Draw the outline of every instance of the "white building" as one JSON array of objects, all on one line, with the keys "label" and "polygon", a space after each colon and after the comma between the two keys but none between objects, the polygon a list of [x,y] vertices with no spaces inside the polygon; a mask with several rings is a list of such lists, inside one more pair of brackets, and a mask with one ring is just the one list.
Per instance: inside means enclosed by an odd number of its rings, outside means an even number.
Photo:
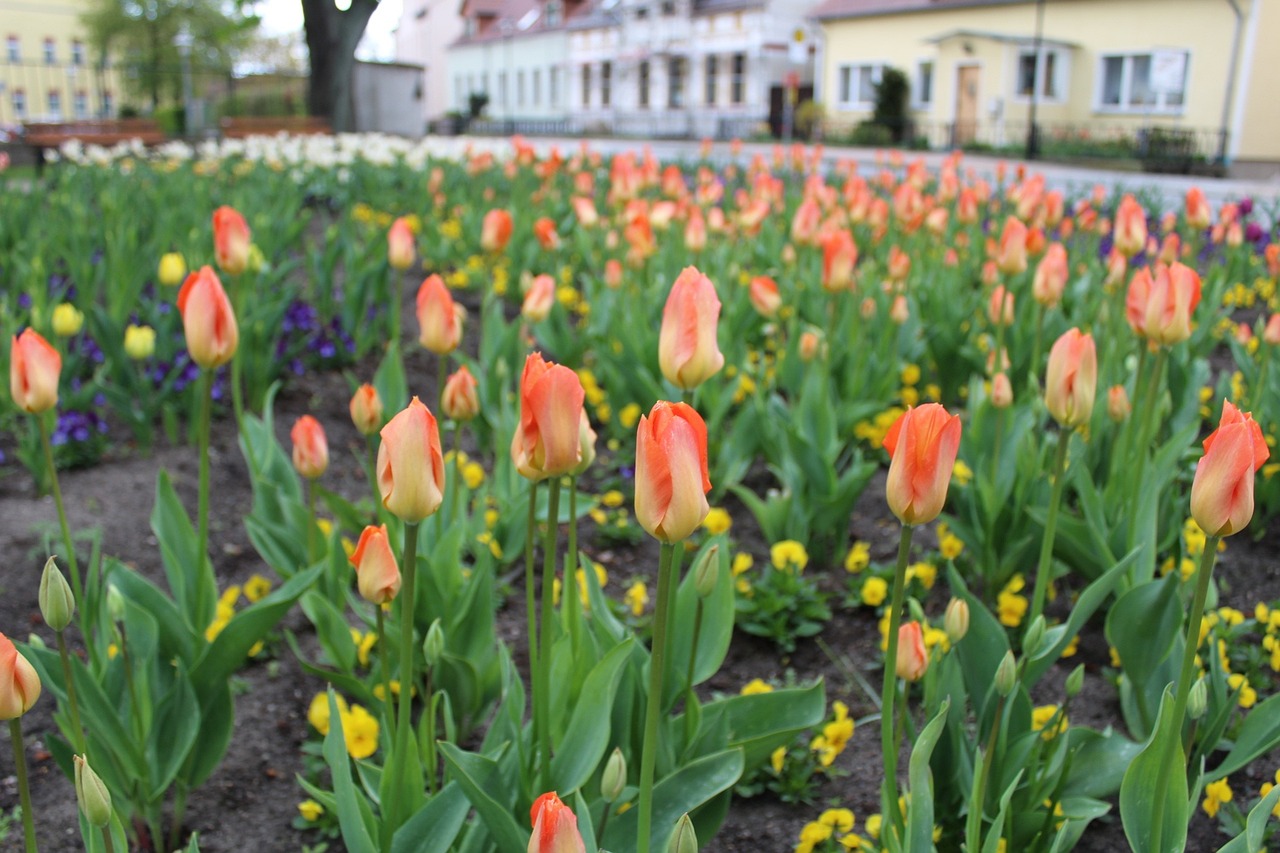
[{"label": "white building", "polygon": [[438,119],[453,108],[451,81],[447,66],[448,46],[458,39],[463,31],[463,19],[459,10],[459,0],[404,0],[400,19],[395,31],[395,55],[398,62],[423,66],[421,85],[422,129],[426,128],[426,123]]}]

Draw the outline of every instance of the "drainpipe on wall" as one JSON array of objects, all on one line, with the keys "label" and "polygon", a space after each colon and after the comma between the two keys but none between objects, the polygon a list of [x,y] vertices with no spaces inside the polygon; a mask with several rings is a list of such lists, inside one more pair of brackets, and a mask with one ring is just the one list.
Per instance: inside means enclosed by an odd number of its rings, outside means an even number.
[{"label": "drainpipe on wall", "polygon": [[1036,158],[1039,145],[1037,121],[1037,108],[1042,81],[1040,80],[1042,65],[1041,59],[1043,31],[1044,7],[1046,0],[1037,0],[1036,7],[1036,19],[1034,39],[1032,87],[1029,114],[1029,123],[1026,140],[1025,151],[1025,158],[1032,161]]},{"label": "drainpipe on wall", "polygon": [[1227,151],[1229,120],[1230,112],[1234,98],[1234,92],[1238,69],[1240,43],[1244,17],[1237,0],[1226,0],[1236,17],[1233,36],[1229,70],[1223,104],[1221,123],[1219,134],[1218,163],[1225,165],[1227,161]]}]

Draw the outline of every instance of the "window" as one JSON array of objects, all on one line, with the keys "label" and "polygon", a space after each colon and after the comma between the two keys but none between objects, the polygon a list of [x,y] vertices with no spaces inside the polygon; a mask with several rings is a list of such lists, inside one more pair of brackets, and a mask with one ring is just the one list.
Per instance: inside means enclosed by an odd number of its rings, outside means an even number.
[{"label": "window", "polygon": [[18,119],[25,119],[27,112],[27,103],[25,91],[21,89],[15,89],[12,94],[12,102],[15,115]]},{"label": "window", "polygon": [[526,76],[524,70],[518,70],[516,78],[516,105],[522,108],[525,104],[525,88]]},{"label": "window", "polygon": [[718,57],[714,55],[706,56],[705,71],[705,95],[704,100],[707,105],[713,105],[716,103],[718,82],[717,78],[718,68]]},{"label": "window", "polygon": [[74,66],[83,66],[85,57],[84,52],[84,43],[78,40],[73,40],[71,50],[71,61]]},{"label": "window", "polygon": [[17,63],[21,61],[21,57],[19,37],[15,35],[10,35],[7,39],[7,58],[10,63]]},{"label": "window", "polygon": [[745,54],[738,53],[733,55],[732,59],[730,100],[732,104],[742,104],[744,99],[746,59]]},{"label": "window", "polygon": [[881,78],[884,66],[879,64],[860,64],[858,65],[841,65],[838,70],[838,102],[841,106],[863,109],[869,109],[873,107],[876,95],[876,88]]},{"label": "window", "polygon": [[639,63],[638,82],[638,105],[642,108],[649,108],[650,63],[647,60]]},{"label": "window", "polygon": [[602,63],[601,68],[601,106],[606,107],[611,107],[611,78],[612,66],[611,62],[607,61]]},{"label": "window", "polygon": [[507,71],[502,71],[498,73],[498,98],[500,105],[505,108],[508,104],[507,81]]},{"label": "window", "polygon": [[75,93],[74,97],[73,106],[74,114],[77,119],[83,119],[88,117],[88,97],[87,92],[80,90]]},{"label": "window", "polygon": [[454,103],[455,109],[461,111],[465,109],[465,104],[466,98],[465,94],[466,88],[466,83],[464,79],[461,75],[455,75],[454,82]]},{"label": "window", "polygon": [[42,54],[44,63],[51,65],[56,63],[56,52],[54,38],[44,38],[43,45],[43,50]]},{"label": "window", "polygon": [[548,96],[549,105],[556,108],[559,104],[560,67],[556,66],[552,66],[549,71],[548,84],[549,91]]},{"label": "window", "polygon": [[536,69],[532,71],[531,86],[532,87],[531,98],[532,105],[536,107],[540,105],[541,97],[541,69]]},{"label": "window", "polygon": [[553,27],[559,26],[561,19],[561,7],[558,0],[554,0],[546,5],[546,26]]},{"label": "window", "polygon": [[50,90],[47,97],[48,111],[52,119],[57,120],[61,118],[62,103],[60,90]]},{"label": "window", "polygon": [[1099,79],[1098,110],[1120,112],[1181,112],[1184,104],[1186,77],[1189,54],[1185,51],[1162,51],[1157,53],[1110,55],[1102,57]]},{"label": "window", "polygon": [[685,104],[685,97],[686,59],[679,57],[671,57],[668,62],[668,107],[675,109],[683,108]]},{"label": "window", "polygon": [[102,94],[102,111],[104,116],[109,117],[113,116],[114,112],[114,101],[113,94],[109,91],[104,91]]},{"label": "window", "polygon": [[591,101],[591,65],[584,65],[582,68],[582,105],[589,108]]},{"label": "window", "polygon": [[1041,48],[1038,66],[1035,50],[1025,49],[1019,52],[1016,81],[1016,96],[1029,99],[1038,88],[1038,98],[1056,101],[1062,98],[1065,84],[1061,72],[1065,65],[1065,60],[1058,51]]},{"label": "window", "polygon": [[930,61],[921,61],[917,67],[917,77],[915,91],[915,104],[919,107],[929,107],[932,103],[932,91],[934,62]]}]

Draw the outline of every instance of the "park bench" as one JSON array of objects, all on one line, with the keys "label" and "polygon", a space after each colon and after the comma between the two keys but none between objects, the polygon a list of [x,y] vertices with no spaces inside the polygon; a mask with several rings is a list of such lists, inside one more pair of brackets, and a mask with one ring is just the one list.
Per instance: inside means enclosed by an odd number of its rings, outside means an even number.
[{"label": "park bench", "polygon": [[165,134],[153,119],[143,118],[121,118],[117,119],[98,119],[63,122],[32,122],[24,125],[24,142],[34,150],[38,176],[42,171],[47,150],[60,148],[63,144],[75,140],[87,145],[111,146],[136,139],[145,145],[158,145],[166,140]]},{"label": "park bench", "polygon": [[282,133],[292,135],[325,135],[333,133],[328,118],[307,116],[279,116],[273,117],[245,116],[243,117],[226,117],[221,120],[220,125],[223,138],[234,139],[241,139],[252,136],[274,136]]}]

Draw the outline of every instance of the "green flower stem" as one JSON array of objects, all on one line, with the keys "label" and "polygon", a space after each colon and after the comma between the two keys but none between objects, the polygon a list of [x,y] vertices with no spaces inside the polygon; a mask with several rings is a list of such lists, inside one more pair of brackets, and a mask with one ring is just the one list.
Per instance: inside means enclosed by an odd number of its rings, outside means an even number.
[{"label": "green flower stem", "polygon": [[1141,412],[1142,396],[1145,389],[1143,382],[1147,356],[1149,349],[1144,338],[1140,344],[1134,378],[1133,393],[1131,401],[1131,413],[1125,424],[1112,458],[1113,471],[1117,462],[1127,465],[1129,460],[1134,440],[1134,432],[1138,426],[1139,416]]},{"label": "green flower stem", "polygon": [[1162,744],[1162,762],[1164,769],[1157,778],[1156,795],[1152,805],[1152,830],[1151,849],[1161,849],[1161,835],[1163,816],[1169,780],[1174,773],[1186,773],[1186,767],[1176,767],[1174,744],[1180,741],[1194,668],[1194,663],[1199,644],[1199,633],[1209,586],[1213,571],[1220,536],[1207,536],[1196,574],[1196,585],[1186,634],[1184,652],[1178,680],[1175,689],[1172,736]]},{"label": "green flower stem", "polygon": [[[535,712],[534,726],[540,759],[541,790],[551,790],[551,769],[552,747],[550,695],[556,559],[556,538],[558,531],[559,496],[561,487],[559,477],[551,477],[549,483],[547,523],[543,548],[543,571],[541,588],[540,651],[534,688]],[[570,593],[570,579],[566,577],[563,589],[566,595]]]},{"label": "green flower stem", "polygon": [[603,813],[599,824],[596,831],[596,844],[598,849],[602,844],[605,831],[611,811],[611,802],[605,802],[603,808]]},{"label": "green flower stem", "polygon": [[436,793],[437,775],[436,712],[433,691],[432,670],[428,668],[425,674],[425,683],[426,739],[426,783],[429,796]]},{"label": "green flower stem", "polygon": [[15,769],[19,787],[26,853],[36,853],[37,847],[25,756],[20,717],[14,717],[8,722],[14,753]]},{"label": "green flower stem", "polygon": [[367,473],[373,498],[373,508],[372,518],[375,524],[378,519],[378,511],[381,504],[381,494],[378,484],[376,468],[376,452],[375,433],[366,436],[367,459],[366,464]]},{"label": "green flower stem", "polygon": [[891,599],[881,703],[881,734],[884,772],[882,799],[887,810],[885,832],[896,833],[900,839],[903,820],[898,804],[897,766],[899,734],[894,725],[894,707],[896,696],[896,666],[902,610],[905,596],[906,576],[913,526],[903,523],[901,531]]},{"label": "green flower stem", "polygon": [[577,476],[571,476],[569,487],[569,511],[568,552],[566,559],[565,584],[567,589],[572,579],[575,584],[575,591],[579,556],[578,552],[577,507]]},{"label": "green flower stem", "polygon": [[1026,623],[1029,627],[1043,611],[1052,569],[1052,554],[1057,522],[1062,495],[1065,485],[1065,471],[1072,432],[1064,429],[1059,432],[1059,440],[1054,462],[1052,490],[1039,557],[1032,608]]},{"label": "green flower stem", "polygon": [[437,358],[437,404],[442,414],[443,412],[443,403],[445,387],[447,381],[448,359],[448,355],[439,355]]},{"label": "green flower stem", "polygon": [[986,787],[994,754],[1006,697],[1000,695],[998,699],[990,733],[989,733],[981,772],[975,782],[966,823],[966,838],[970,850],[982,850],[982,829],[985,810]]},{"label": "green flower stem", "polygon": [[315,493],[314,484],[310,479],[306,479],[305,486],[307,498],[308,518],[308,523],[306,539],[306,558],[309,564],[316,560],[315,543],[316,522]]},{"label": "green flower stem", "polygon": [[381,604],[375,606],[378,655],[379,659],[380,681],[383,688],[382,702],[384,717],[384,722],[390,733],[394,734],[393,695],[391,690],[388,658],[389,654],[385,626],[385,618]]},{"label": "green flower stem", "polygon": [[69,710],[72,726],[72,743],[76,753],[82,755],[86,754],[86,747],[84,734],[79,711],[70,659],[63,631],[56,631],[56,638],[67,690]]},{"label": "green flower stem", "polygon": [[43,414],[34,416],[37,422],[46,464],[49,473],[50,481],[63,539],[72,588],[77,605],[83,609],[85,600],[83,595],[75,549],[65,509],[54,459],[48,426],[45,416]]},{"label": "green flower stem", "polygon": [[176,787],[173,822],[170,828],[169,845],[169,850],[174,851],[179,850],[181,838],[181,831],[187,804],[188,788],[184,781],[179,780]]},{"label": "green flower stem", "polygon": [[[237,346],[230,363],[230,379],[234,419],[239,433],[242,425],[244,409],[242,383],[242,363],[245,350],[244,346]],[[242,276],[237,275],[229,277],[233,314],[240,323],[246,325],[243,308],[243,297]],[[251,465],[257,464],[253,454],[249,454]]]},{"label": "green flower stem", "polygon": [[691,743],[696,733],[694,729],[694,717],[691,711],[697,700],[694,686],[696,659],[703,619],[704,603],[702,598],[698,595],[695,607],[695,615],[691,637],[691,643],[685,682],[686,687],[685,710],[685,741],[686,745]]},{"label": "green flower stem", "polygon": [[388,295],[390,302],[390,327],[391,345],[398,352],[402,334],[401,321],[403,292],[401,288],[402,276],[400,272],[388,264]]},{"label": "green flower stem", "polygon": [[[537,637],[537,610],[534,589],[534,543],[537,531],[536,498],[538,482],[532,479],[529,486],[525,552],[525,583],[527,626],[526,634],[528,645],[529,669],[531,674],[539,671],[538,665],[539,661]],[[530,774],[536,761],[536,745],[529,753],[529,769]],[[536,718],[536,703],[535,703],[532,710]]]},{"label": "green flower stem", "polygon": [[[201,371],[200,387],[197,393],[200,395],[200,406],[198,430],[199,475],[198,496],[198,522],[197,559],[201,564],[197,569],[203,574],[204,564],[208,559],[209,520],[210,461],[209,456],[212,397],[213,371],[208,369]],[[203,620],[206,603],[201,600],[202,583],[196,582],[196,608],[195,618]]]},{"label": "green flower stem", "polygon": [[416,593],[415,588],[419,523],[405,523],[403,557],[401,568],[402,586],[400,594],[401,666],[398,717],[394,742],[401,762],[407,761],[405,755],[410,747],[412,735],[411,710],[413,686],[415,682],[414,667],[414,620],[416,608]]},{"label": "green flower stem", "polygon": [[650,853],[654,778],[661,711],[661,697],[664,680],[668,621],[670,617],[668,588],[672,585],[675,550],[683,547],[681,543],[667,544],[660,545],[660,556],[650,664],[650,668],[639,785],[637,853]]},{"label": "green flower stem", "polygon": [[1128,546],[1131,551],[1137,541],[1137,525],[1132,522],[1136,515],[1137,503],[1141,495],[1149,447],[1154,438],[1152,434],[1152,423],[1159,398],[1163,371],[1167,358],[1167,350],[1162,347],[1157,351],[1152,367],[1146,392],[1143,396],[1140,408],[1134,409],[1137,430],[1135,434],[1136,442],[1134,448],[1137,458],[1137,472],[1129,481],[1132,492],[1130,498],[1132,503],[1128,533]]},{"label": "green flower stem", "polygon": [[463,423],[454,421],[452,449],[453,453],[453,472],[454,482],[447,487],[447,507],[446,524],[455,525],[460,522],[457,516],[457,496],[464,486],[461,461],[461,436]]},{"label": "green flower stem", "polygon": [[1271,358],[1271,346],[1263,341],[1262,346],[1261,362],[1257,380],[1250,396],[1249,411],[1257,411],[1266,385],[1268,369]]},{"label": "green flower stem", "polygon": [[114,853],[114,844],[112,838],[110,824],[101,827],[101,831],[105,847],[106,853]]},{"label": "green flower stem", "polygon": [[1039,369],[1039,365],[1042,348],[1042,337],[1046,311],[1044,305],[1037,302],[1036,315],[1036,324],[1033,342],[1032,359],[1030,365],[1030,375],[1038,377],[1040,374]]}]

